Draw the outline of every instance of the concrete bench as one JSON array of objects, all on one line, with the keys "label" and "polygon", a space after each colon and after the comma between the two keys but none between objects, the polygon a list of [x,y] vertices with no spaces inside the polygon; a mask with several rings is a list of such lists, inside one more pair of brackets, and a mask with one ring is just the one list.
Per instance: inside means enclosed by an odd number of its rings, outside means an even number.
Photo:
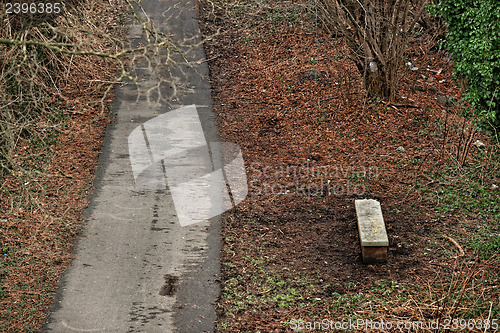
[{"label": "concrete bench", "polygon": [[363,262],[367,264],[382,263],[387,261],[387,249],[389,244],[384,221],[382,214],[381,206],[378,201],[371,199],[365,199],[363,200],[355,200],[355,207],[357,216],[359,233],[362,252]]}]

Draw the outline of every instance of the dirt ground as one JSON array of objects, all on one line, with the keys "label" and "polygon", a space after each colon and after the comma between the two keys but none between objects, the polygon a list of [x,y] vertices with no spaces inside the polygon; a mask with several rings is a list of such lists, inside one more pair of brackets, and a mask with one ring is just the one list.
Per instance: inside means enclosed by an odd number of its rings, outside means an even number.
[{"label": "dirt ground", "polygon": [[[434,171],[447,164],[457,139],[438,134],[436,123],[458,128],[460,108],[438,98],[444,96],[460,97],[461,91],[452,82],[452,66],[445,54],[423,40],[414,41],[408,58],[419,70],[404,69],[395,104],[413,105],[417,107],[393,107],[381,101],[370,101],[365,94],[360,77],[341,38],[320,28],[303,8],[282,2],[257,6],[244,1],[233,7],[201,2],[200,16],[213,87],[214,112],[218,115],[222,139],[241,146],[247,170],[249,193],[246,200],[225,216],[222,238],[223,285],[226,289],[221,297],[219,329],[224,332],[247,331],[257,332],[288,331],[284,325],[291,317],[310,318],[332,315],[327,305],[333,294],[363,293],[380,281],[407,283],[413,279],[425,279],[445,272],[457,250],[451,242],[439,235],[456,229],[474,216],[438,213],[436,204],[415,188],[417,184],[433,185]],[[360,197],[380,200],[389,238],[388,263],[384,265],[364,265],[361,258],[354,203]],[[318,303],[262,301],[266,291],[260,293],[256,275],[277,275],[293,285],[303,276],[312,288],[306,289],[303,283],[296,283],[296,287]],[[430,256],[429,246],[447,253],[447,258]],[[277,284],[266,290],[271,294],[281,287]],[[261,265],[255,265],[255,260],[262,260]],[[255,296],[259,301],[249,302]]]}]

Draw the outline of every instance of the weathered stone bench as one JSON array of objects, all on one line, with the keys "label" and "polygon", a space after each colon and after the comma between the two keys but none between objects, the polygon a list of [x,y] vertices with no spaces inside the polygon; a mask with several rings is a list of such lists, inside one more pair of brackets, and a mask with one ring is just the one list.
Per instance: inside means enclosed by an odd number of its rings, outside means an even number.
[{"label": "weathered stone bench", "polygon": [[387,257],[388,239],[384,222],[380,203],[376,200],[370,199],[366,199],[362,200],[355,200],[355,207],[357,216],[359,233],[363,260],[365,264],[382,263],[387,261]]}]

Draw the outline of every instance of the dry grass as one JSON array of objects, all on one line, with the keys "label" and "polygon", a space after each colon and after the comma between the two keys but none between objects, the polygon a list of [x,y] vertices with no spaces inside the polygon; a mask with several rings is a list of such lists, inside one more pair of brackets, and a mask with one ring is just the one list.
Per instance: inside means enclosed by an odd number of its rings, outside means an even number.
[{"label": "dry grass", "polygon": [[[73,243],[81,224],[81,213],[86,204],[86,194],[90,187],[107,118],[108,105],[112,98],[111,89],[117,73],[117,63],[103,57],[66,54],[42,45],[11,45],[0,42],[0,173],[1,177],[0,192],[0,332],[36,332],[43,322],[53,298],[59,276],[70,262]],[[1,14],[0,36],[6,39],[46,44],[65,43],[78,46],[78,50],[95,50],[111,54],[121,50],[123,46],[120,41],[123,31],[122,12],[126,5],[122,0],[89,1],[66,1],[64,15],[38,21],[31,21],[26,18]]]}]

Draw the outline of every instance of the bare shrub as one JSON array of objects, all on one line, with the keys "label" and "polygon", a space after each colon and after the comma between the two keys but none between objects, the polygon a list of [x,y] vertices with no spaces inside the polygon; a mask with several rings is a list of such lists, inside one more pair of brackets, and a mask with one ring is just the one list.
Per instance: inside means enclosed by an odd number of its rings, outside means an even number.
[{"label": "bare shrub", "polygon": [[[126,79],[137,81],[129,71],[133,63],[146,60],[155,71],[155,56],[172,48],[170,36],[158,31],[147,17],[143,18],[139,0],[68,0],[61,3],[61,11],[56,15],[28,14],[8,14],[4,11],[0,12],[0,176],[13,168],[12,154],[20,138],[37,135],[37,122],[41,115],[52,112],[54,108],[72,109],[77,103],[81,108],[80,113],[95,107],[101,107],[101,117],[110,100],[110,93],[115,84]],[[129,45],[124,43],[124,20],[130,16],[126,13],[131,11],[134,22],[142,27],[146,42],[140,45]],[[70,81],[75,77],[82,81],[77,84],[79,91],[74,91],[75,83]],[[95,75],[95,68],[100,68],[106,75]],[[95,91],[104,91],[104,96],[96,97]],[[114,8],[113,16],[109,12],[109,8]],[[177,51],[171,50],[169,54]]]},{"label": "bare shrub", "polygon": [[321,0],[325,21],[330,28],[340,30],[352,52],[352,58],[363,78],[366,89],[370,97],[379,97],[383,99],[393,99],[399,78],[398,70],[402,67],[410,36],[424,9],[427,0]]}]

